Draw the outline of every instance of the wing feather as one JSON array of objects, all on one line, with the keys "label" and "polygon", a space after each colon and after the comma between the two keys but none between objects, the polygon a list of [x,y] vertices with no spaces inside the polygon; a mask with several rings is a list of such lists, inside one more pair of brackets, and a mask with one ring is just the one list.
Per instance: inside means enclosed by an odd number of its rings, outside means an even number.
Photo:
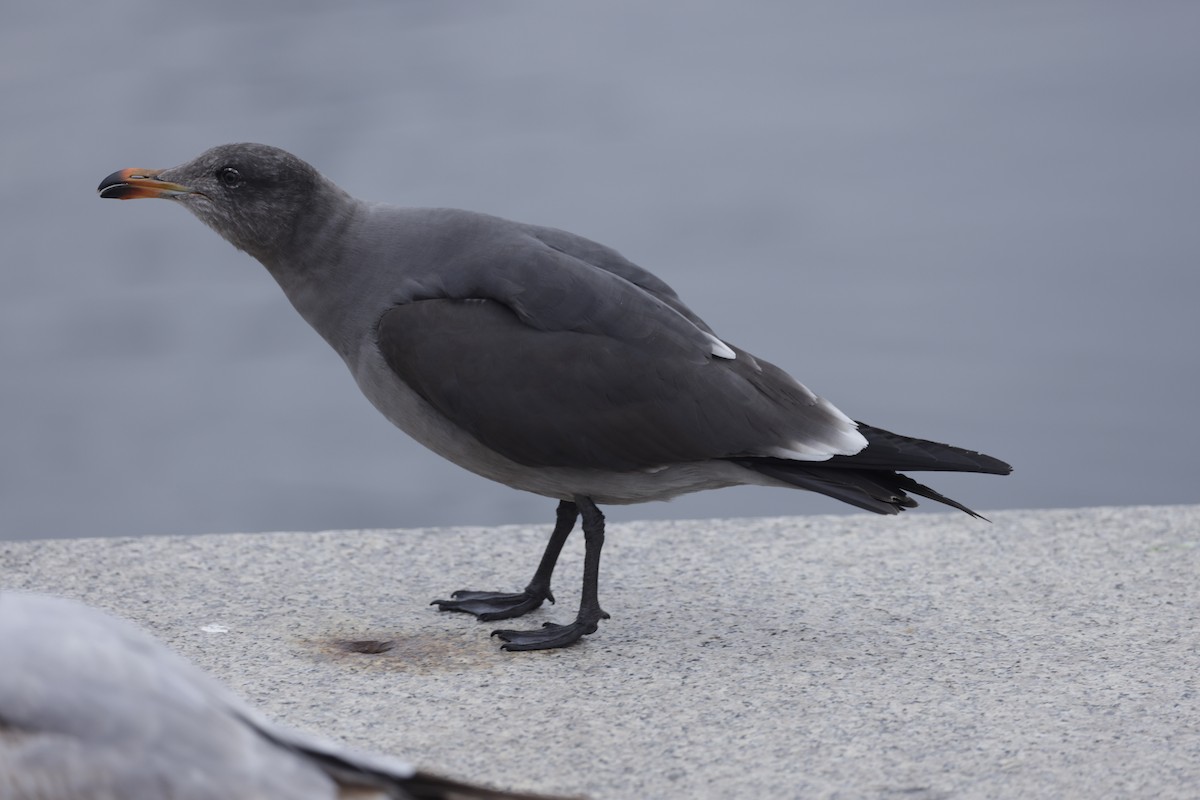
[{"label": "wing feather", "polygon": [[573,467],[628,471],[670,464],[765,453],[788,443],[804,444],[817,460],[847,450],[842,444],[855,425],[773,365],[758,362],[739,351],[737,359],[697,358],[689,343],[657,333],[652,320],[632,320],[629,329],[646,331],[640,338],[617,338],[595,330],[545,330],[529,326],[517,312],[494,300],[425,300],[396,306],[384,314],[378,326],[378,345],[389,366],[432,407],[487,446],[521,465],[545,467]]}]

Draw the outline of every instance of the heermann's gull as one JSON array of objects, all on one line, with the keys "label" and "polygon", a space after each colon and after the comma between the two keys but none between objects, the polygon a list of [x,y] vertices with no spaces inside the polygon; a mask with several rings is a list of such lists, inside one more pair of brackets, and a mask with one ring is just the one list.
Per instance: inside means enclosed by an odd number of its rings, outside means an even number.
[{"label": "heermann's gull", "polygon": [[264,800],[374,799],[449,800],[520,798],[536,800],[536,796],[486,789],[422,772],[396,759],[363,753],[270,723],[226,687],[131,624],[82,603],[46,595],[0,592],[0,798],[7,800],[73,800],[111,798],[126,800],[201,800],[257,798]]},{"label": "heermann's gull", "polygon": [[721,340],[663,281],[605,246],[567,232],[455,209],[397,207],[358,201],[291,153],[260,144],[237,144],[215,147],[189,163],[164,171],[128,169],[113,173],[98,186],[102,198],[164,197],[178,201],[232,244],[265,264],[299,312],[344,359],[362,391],[389,420],[434,452],[486,478],[559,500],[557,523],[533,580],[518,594],[461,590],[436,605],[491,621],[519,616],[551,599],[550,578],[560,551],[578,516],[583,518],[585,561],[581,603],[574,623],[496,632],[512,651],[565,646],[594,631],[605,614],[598,601],[598,575],[605,520],[596,505],[637,503],[743,483],[813,490],[873,512],[891,514],[916,505],[912,493],[979,515],[897,470],[937,470],[1008,474],[1010,465],[981,453],[895,434],[853,420],[775,366]]}]

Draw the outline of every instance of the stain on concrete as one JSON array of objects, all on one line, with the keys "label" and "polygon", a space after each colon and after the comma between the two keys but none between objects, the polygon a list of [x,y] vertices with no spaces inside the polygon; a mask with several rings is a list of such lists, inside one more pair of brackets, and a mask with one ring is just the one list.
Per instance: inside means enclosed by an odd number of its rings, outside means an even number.
[{"label": "stain on concrete", "polygon": [[443,633],[351,632],[342,631],[312,639],[302,640],[301,644],[319,658],[337,661],[360,668],[391,670],[415,674],[449,673],[493,667],[504,660],[496,647],[488,639],[470,639]]}]

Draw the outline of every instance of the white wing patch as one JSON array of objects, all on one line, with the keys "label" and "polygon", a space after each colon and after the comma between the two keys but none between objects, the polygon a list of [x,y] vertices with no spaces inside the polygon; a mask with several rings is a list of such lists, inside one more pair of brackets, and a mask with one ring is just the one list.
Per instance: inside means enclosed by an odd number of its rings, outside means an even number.
[{"label": "white wing patch", "polygon": [[736,353],[727,345],[719,339],[711,334],[705,333],[710,342],[712,355],[720,358],[732,360],[736,359]]},{"label": "white wing patch", "polygon": [[867,446],[867,440],[858,430],[857,424],[825,399],[816,397],[816,405],[831,416],[830,424],[821,437],[803,441],[793,440],[767,450],[766,454],[774,457],[805,461],[824,461],[836,455],[855,455]]}]

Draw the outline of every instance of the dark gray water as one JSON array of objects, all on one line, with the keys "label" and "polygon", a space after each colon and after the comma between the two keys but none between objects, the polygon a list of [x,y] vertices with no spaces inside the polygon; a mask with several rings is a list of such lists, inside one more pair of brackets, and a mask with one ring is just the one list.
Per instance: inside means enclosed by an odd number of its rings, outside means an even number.
[{"label": "dark gray water", "polygon": [[[308,159],[356,196],[402,204],[459,206],[572,230],[610,244],[666,279],[725,338],[778,363],[852,416],[898,431],[978,448],[1013,462],[1013,477],[945,476],[930,483],[979,509],[1196,502],[1200,318],[1200,5],[1193,3],[826,4],[653,2],[288,4],[111,2],[5,4],[0,34],[4,191],[0,196],[0,538],[551,521],[553,502],[487,483],[423,451],[371,410],[333,352],[297,317],[264,270],[169,202],[101,202],[93,188],[115,168],[173,166],[220,142],[251,140],[280,145]],[[827,513],[846,507],[796,491],[737,489],[611,512],[612,519]]]}]

